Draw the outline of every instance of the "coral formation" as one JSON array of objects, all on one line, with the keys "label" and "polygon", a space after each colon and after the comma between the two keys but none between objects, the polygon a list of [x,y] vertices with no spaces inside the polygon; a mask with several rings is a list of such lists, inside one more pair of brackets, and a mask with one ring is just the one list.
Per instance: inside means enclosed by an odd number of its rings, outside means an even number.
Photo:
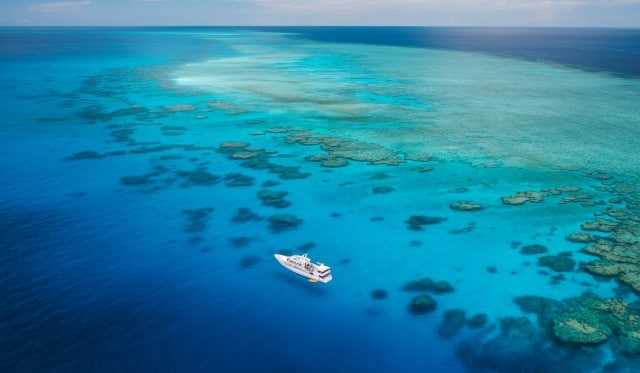
[{"label": "coral formation", "polygon": [[422,278],[408,282],[403,286],[402,290],[410,292],[422,292],[427,291],[436,294],[452,293],[455,289],[449,282],[443,280],[437,281],[426,277]]},{"label": "coral formation", "polygon": [[583,230],[590,231],[611,232],[615,231],[619,224],[612,220],[600,218],[593,221],[589,221],[582,224],[581,227]]},{"label": "coral formation", "polygon": [[63,158],[64,161],[84,160],[93,159],[100,159],[105,158],[111,156],[118,156],[128,154],[124,151],[114,151],[105,153],[101,153],[94,151],[82,151],[74,154],[70,156]]},{"label": "coral formation", "polygon": [[215,184],[220,181],[220,176],[215,175],[207,171],[206,167],[199,167],[191,171],[180,170],[176,171],[176,175],[187,179],[183,186],[188,186],[191,184],[202,185],[207,186]]},{"label": "coral formation", "polygon": [[520,205],[529,202],[534,203],[538,203],[542,202],[546,193],[542,192],[518,192],[512,196],[502,197],[501,199],[504,204],[511,205]]},{"label": "coral formation", "polygon": [[452,309],[444,312],[443,319],[439,325],[437,331],[439,336],[446,339],[452,337],[456,335],[460,332],[467,322],[466,318],[466,314],[464,310],[458,309]]},{"label": "coral formation", "polygon": [[575,262],[573,259],[563,253],[557,255],[549,255],[538,258],[538,265],[548,267],[552,270],[556,272],[570,272],[574,270]]},{"label": "coral formation", "polygon": [[248,147],[250,144],[246,142],[238,141],[225,141],[220,143],[219,147],[222,149],[227,149],[231,148],[232,149],[240,149]]},{"label": "coral formation", "polygon": [[630,304],[621,299],[615,298],[604,299],[590,293],[586,293],[580,296],[559,301],[543,297],[533,296],[519,297],[514,300],[524,312],[535,313],[538,317],[538,322],[544,332],[549,333],[559,341],[572,345],[586,345],[602,343],[613,337],[617,340],[617,347],[626,354],[635,355],[640,354],[640,304],[637,302]]},{"label": "coral formation", "polygon": [[421,215],[412,215],[406,222],[410,230],[419,231],[423,230],[423,225],[432,225],[441,223],[447,220],[447,218],[441,217],[432,217]]},{"label": "coral formation", "polygon": [[263,205],[268,206],[274,207],[279,209],[284,208],[291,206],[291,202],[285,199],[289,192],[284,191],[266,190],[260,190],[257,194],[258,198],[259,198]]},{"label": "coral formation", "polygon": [[573,232],[575,233],[571,233],[565,237],[566,240],[571,242],[582,243],[597,242],[599,239],[599,237],[594,235],[580,232]]},{"label": "coral formation", "polygon": [[385,186],[377,186],[373,188],[372,189],[373,194],[386,194],[391,192],[395,190],[393,187]]},{"label": "coral formation", "polygon": [[236,187],[251,186],[254,184],[254,178],[240,173],[229,173],[224,176],[225,185],[232,187]]},{"label": "coral formation", "polygon": [[252,238],[244,236],[240,236],[238,237],[230,237],[229,240],[231,244],[234,248],[240,248],[244,247],[248,245],[251,239]]},{"label": "coral formation", "polygon": [[348,160],[344,158],[339,157],[327,156],[321,163],[322,168],[323,167],[328,167],[332,168],[343,167],[347,165],[348,165]]},{"label": "coral formation", "polygon": [[[323,163],[325,166],[336,167],[343,164],[344,160],[349,159],[349,160],[367,162],[371,164],[378,164],[397,165],[403,162],[401,158],[393,152],[377,144],[364,142],[328,135],[323,135],[304,130],[290,132],[286,138],[286,142],[291,144],[296,143],[307,145],[321,145],[321,148],[328,153],[327,159]],[[335,160],[327,163],[331,159]]]},{"label": "coral formation", "polygon": [[479,313],[471,317],[467,320],[467,326],[472,329],[477,329],[481,328],[485,326],[488,320],[488,319],[487,315],[483,313]]},{"label": "coral formation", "polygon": [[526,255],[533,255],[542,254],[548,252],[548,248],[546,246],[539,244],[533,244],[524,246],[520,249],[520,253]]},{"label": "coral formation", "polygon": [[479,203],[472,201],[457,201],[450,204],[450,208],[455,210],[464,211],[474,211],[481,210],[485,207]]},{"label": "coral formation", "polygon": [[412,299],[408,307],[409,312],[413,315],[420,315],[425,314],[431,312],[435,310],[437,306],[437,302],[430,296],[426,294],[422,294],[417,296]]},{"label": "coral formation", "polygon": [[382,289],[376,289],[371,292],[371,298],[378,300],[386,299],[388,296],[388,294],[386,290]]},{"label": "coral formation", "polygon": [[190,209],[186,209],[181,212],[186,215],[187,215],[189,219],[189,223],[185,229],[186,232],[191,233],[196,233],[203,232],[206,228],[206,221],[213,210],[213,208],[206,207],[208,208]]},{"label": "coral formation", "polygon": [[269,225],[269,229],[274,233],[279,233],[288,230],[292,230],[297,228],[303,221],[303,220],[291,214],[279,214],[268,217]]},{"label": "coral formation", "polygon": [[247,255],[239,261],[239,267],[243,269],[248,269],[255,266],[256,265],[261,261],[261,257],[256,255]]},{"label": "coral formation", "polygon": [[611,329],[606,325],[597,321],[584,318],[579,315],[568,315],[554,320],[554,326],[553,331],[555,336],[564,342],[580,344],[597,344],[606,341],[612,333]]},{"label": "coral formation", "polygon": [[235,215],[230,219],[234,222],[246,222],[254,220],[259,220],[261,219],[259,215],[253,212],[248,208],[238,208]]},{"label": "coral formation", "polygon": [[326,160],[327,159],[327,155],[325,154],[312,154],[314,155],[309,155],[305,157],[305,160],[312,162],[321,162]]}]

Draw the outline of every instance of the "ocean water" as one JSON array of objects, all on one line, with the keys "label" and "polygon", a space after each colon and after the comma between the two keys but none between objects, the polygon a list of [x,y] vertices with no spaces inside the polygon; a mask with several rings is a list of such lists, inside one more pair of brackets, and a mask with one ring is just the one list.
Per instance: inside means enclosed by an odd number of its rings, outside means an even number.
[{"label": "ocean water", "polygon": [[[578,29],[347,28],[1,28],[0,33],[0,97],[3,109],[0,125],[0,371],[42,371],[389,372],[623,372],[640,370],[637,287],[640,208],[638,177],[640,170],[640,32],[636,30]],[[306,254],[331,266],[334,280],[327,284],[310,283],[281,267],[272,256],[277,252]],[[621,268],[606,276],[596,275],[587,265],[601,257]],[[412,299],[423,294],[434,299],[436,307],[423,313],[412,311]],[[615,254],[592,255],[583,249],[599,241],[615,245]],[[560,337],[562,325],[573,325],[580,335],[571,341]],[[606,218],[612,228],[589,229],[584,223]],[[428,277],[431,285],[414,291],[408,283]],[[469,212],[452,207],[461,202],[481,208]],[[523,254],[532,245],[544,246],[545,253]],[[594,342],[588,339],[604,330],[608,337]],[[535,300],[523,306],[523,295]]]}]

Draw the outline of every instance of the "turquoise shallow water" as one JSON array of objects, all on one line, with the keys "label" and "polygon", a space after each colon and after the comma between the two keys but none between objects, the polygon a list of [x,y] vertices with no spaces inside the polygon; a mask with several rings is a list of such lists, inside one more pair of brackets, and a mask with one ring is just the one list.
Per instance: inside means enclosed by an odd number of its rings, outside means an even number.
[{"label": "turquoise shallow water", "polygon": [[[0,82],[5,110],[0,135],[2,270],[2,371],[326,371],[555,371],[632,371],[638,364],[635,342],[637,304],[633,275],[594,276],[584,265],[601,257],[633,274],[638,241],[639,81],[555,65],[471,52],[307,41],[287,34],[244,30],[116,30],[9,31],[9,35],[24,33],[26,52],[3,54]],[[331,266],[335,280],[326,285],[312,284],[282,269],[272,257],[275,252],[304,253]],[[559,325],[611,329],[605,340],[587,343],[559,340]],[[592,255],[581,250],[591,244],[571,242],[565,237],[576,232],[597,234],[587,240],[615,243],[618,256]],[[421,314],[411,311],[412,298],[426,294],[438,302],[435,310]],[[615,232],[583,230],[581,224],[605,217],[617,224]],[[41,38],[55,37],[68,42],[68,51],[38,49]],[[441,286],[407,292],[406,283],[427,277]],[[298,225],[274,225],[269,219],[282,213],[300,221]],[[530,202],[514,205],[504,202],[519,192],[530,192]],[[461,201],[480,204],[482,209],[464,212],[450,206]],[[275,202],[258,198],[264,190],[287,193]],[[520,250],[534,244],[546,246],[547,253],[526,255]],[[527,306],[513,300],[524,295],[541,297]],[[604,298],[625,303],[623,308],[603,307]],[[600,298],[594,305],[579,297],[586,291]],[[410,230],[411,216],[427,220]]]}]

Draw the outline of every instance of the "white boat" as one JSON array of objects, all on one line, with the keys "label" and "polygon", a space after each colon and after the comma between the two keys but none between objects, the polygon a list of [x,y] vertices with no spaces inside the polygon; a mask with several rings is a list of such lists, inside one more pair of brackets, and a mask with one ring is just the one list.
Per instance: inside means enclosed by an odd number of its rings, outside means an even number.
[{"label": "white boat", "polygon": [[300,255],[293,255],[289,256],[280,254],[274,254],[274,256],[281,265],[293,272],[305,277],[309,278],[309,282],[321,282],[326,283],[332,280],[332,276],[330,271],[330,267],[321,263],[313,264],[306,254]]}]

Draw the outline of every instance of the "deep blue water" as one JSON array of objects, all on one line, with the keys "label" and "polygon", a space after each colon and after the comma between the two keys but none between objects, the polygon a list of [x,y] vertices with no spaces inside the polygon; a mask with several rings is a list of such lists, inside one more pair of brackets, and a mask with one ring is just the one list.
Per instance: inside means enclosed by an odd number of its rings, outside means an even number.
[{"label": "deep blue water", "polygon": [[[389,28],[373,27],[197,28],[0,28],[0,238],[0,372],[174,371],[214,372],[540,372],[585,372],[606,366],[613,372],[640,367],[637,353],[621,353],[616,337],[599,346],[576,347],[558,343],[550,335],[549,325],[514,305],[513,298],[530,294],[559,301],[588,292],[637,304],[637,295],[627,285],[590,275],[578,266],[593,259],[565,237],[610,208],[621,208],[637,221],[640,215],[637,173],[638,117],[640,30],[573,29]],[[282,251],[303,252],[332,266],[334,280],[327,285],[311,284],[279,267],[271,255]],[[414,293],[403,290],[405,283],[424,277],[449,282],[451,291],[429,293],[437,302],[437,310],[420,316],[408,311]],[[549,253],[575,260],[571,271],[555,272],[517,250],[528,243],[548,246]],[[587,195],[548,192],[540,202],[507,207],[500,198],[522,191],[539,191],[568,186]],[[268,220],[279,213],[301,218],[299,225],[282,230]],[[485,205],[481,211],[457,212],[449,204],[469,199]],[[286,192],[282,206],[258,198],[263,190]],[[347,166],[322,165],[310,159],[331,153]],[[444,324],[444,311],[465,311],[463,323]],[[251,143],[238,154],[221,145],[226,140]],[[500,94],[505,86],[516,87],[521,97],[505,102]],[[416,230],[407,223],[414,214],[433,218]],[[488,323],[475,329],[466,322],[472,315],[485,315]],[[419,70],[402,62],[418,60],[436,70]],[[256,214],[237,220],[243,207]],[[372,297],[373,290],[384,290],[385,298]],[[258,162],[242,162],[253,153]],[[632,238],[637,225],[626,226]]]},{"label": "deep blue water", "polygon": [[521,58],[529,60],[543,60],[594,71],[606,72],[629,77],[640,77],[640,29],[575,28],[533,28],[455,27],[270,27],[257,29],[265,31],[290,32],[311,40],[330,42],[369,44],[484,52],[504,56]]}]

